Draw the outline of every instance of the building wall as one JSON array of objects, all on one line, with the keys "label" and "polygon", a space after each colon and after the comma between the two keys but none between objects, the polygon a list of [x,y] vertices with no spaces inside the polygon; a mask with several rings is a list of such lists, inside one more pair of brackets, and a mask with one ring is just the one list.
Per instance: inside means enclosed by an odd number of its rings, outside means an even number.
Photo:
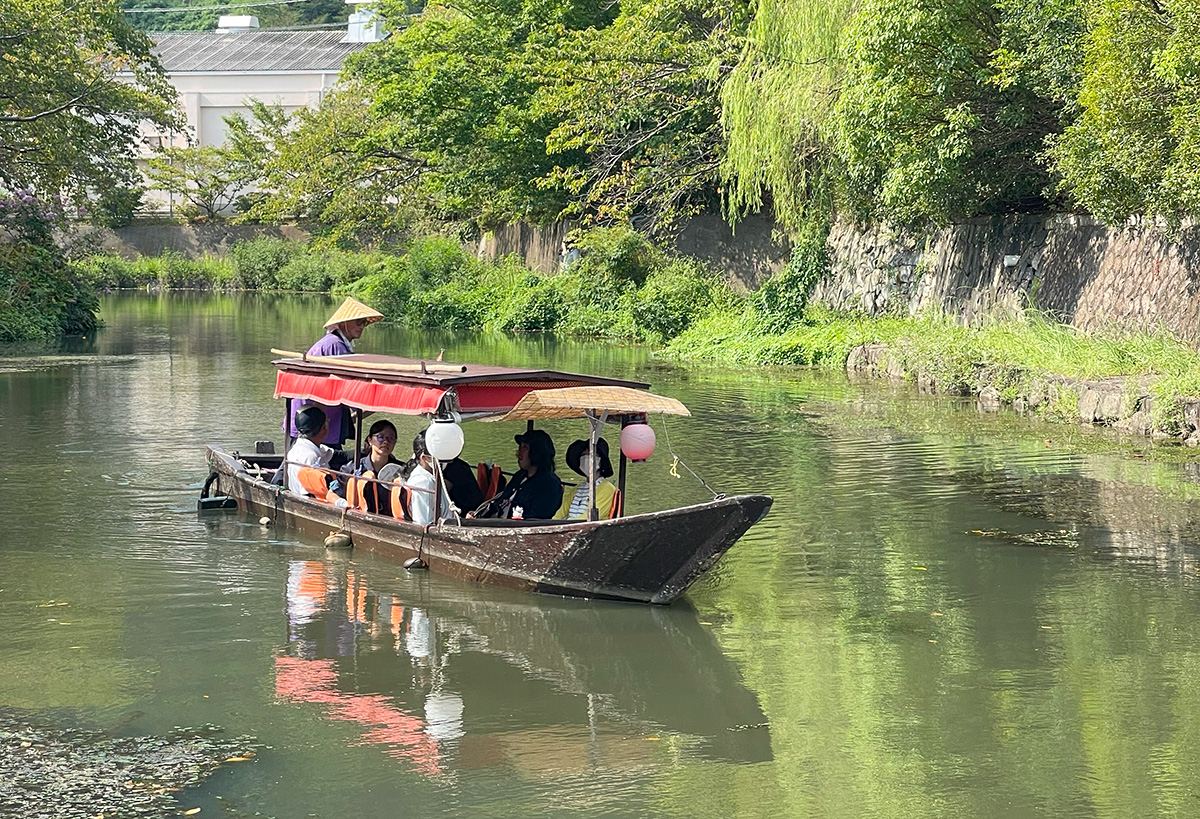
[{"label": "building wall", "polygon": [[[338,77],[337,72],[313,71],[309,72],[273,72],[226,74],[212,72],[175,74],[169,78],[179,93],[180,106],[186,117],[187,127],[185,132],[163,133],[146,124],[141,125],[142,146],[138,160],[143,168],[158,146],[220,146],[226,141],[227,128],[223,117],[239,112],[249,119],[249,102],[255,99],[271,105],[280,105],[289,115],[305,107],[317,107],[333,87]],[[178,203],[166,192],[150,190],[143,198],[144,209],[153,212],[172,212]]]}]

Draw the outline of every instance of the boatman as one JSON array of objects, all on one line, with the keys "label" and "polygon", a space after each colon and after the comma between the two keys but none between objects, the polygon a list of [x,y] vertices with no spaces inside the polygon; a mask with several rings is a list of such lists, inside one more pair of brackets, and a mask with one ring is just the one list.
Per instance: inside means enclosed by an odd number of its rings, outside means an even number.
[{"label": "boatman", "polygon": [[[354,341],[358,339],[367,325],[381,320],[384,315],[353,298],[348,297],[325,323],[326,334],[308,349],[307,355],[324,357],[354,354]],[[319,443],[340,449],[344,441],[354,437],[352,415],[341,405],[329,407],[313,403],[323,409],[328,420],[328,432]],[[300,437],[294,425],[290,433],[293,438]]]}]

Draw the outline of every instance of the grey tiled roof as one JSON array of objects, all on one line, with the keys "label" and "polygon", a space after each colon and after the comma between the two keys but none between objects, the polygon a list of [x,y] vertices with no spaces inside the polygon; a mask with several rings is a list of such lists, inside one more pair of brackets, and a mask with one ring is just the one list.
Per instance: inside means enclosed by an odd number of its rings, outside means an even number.
[{"label": "grey tiled roof", "polygon": [[211,32],[155,33],[151,35],[157,53],[168,74],[195,71],[248,72],[314,70],[338,71],[347,55],[364,47],[366,43],[341,43],[346,31],[290,31],[265,30],[228,33]]}]

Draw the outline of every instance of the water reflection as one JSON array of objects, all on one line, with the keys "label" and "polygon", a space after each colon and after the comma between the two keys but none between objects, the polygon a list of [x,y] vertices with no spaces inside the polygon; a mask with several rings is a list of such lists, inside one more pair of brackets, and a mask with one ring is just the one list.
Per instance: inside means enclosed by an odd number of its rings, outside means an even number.
[{"label": "water reflection", "polygon": [[[315,539],[236,517],[196,518],[204,442],[244,445],[280,427],[269,348],[304,349],[332,307],[325,299],[196,295],[162,298],[128,294],[105,299],[106,329],[80,343],[0,350],[0,599],[0,706],[35,709],[143,735],[210,723],[257,736],[272,749],[206,784],[203,815],[344,816],[352,803],[356,816],[539,816],[1106,817],[1191,815],[1200,793],[1189,772],[1200,766],[1200,466],[1193,453],[1114,447],[1109,438],[1006,413],[981,416],[958,400],[809,372],[674,367],[637,348],[381,328],[364,338],[365,351],[410,354],[443,348],[454,358],[601,372],[648,381],[686,404],[695,416],[658,429],[660,454],[630,472],[630,504],[659,509],[706,498],[698,482],[670,477],[667,444],[720,491],[767,491],[778,499],[772,511],[688,595],[693,606],[664,610],[522,596],[403,570],[366,555],[330,556]],[[511,456],[511,428],[481,423],[468,429],[471,454]],[[400,418],[403,435],[422,422]]]},{"label": "water reflection", "polygon": [[336,561],[296,560],[289,564],[287,590],[288,646],[275,663],[275,695],[292,703],[319,706],[323,718],[357,724],[360,743],[378,745],[425,776],[445,776],[464,769],[506,768],[528,778],[662,764],[666,754],[682,752],[689,757],[751,764],[771,759],[770,736],[762,710],[694,612],[523,598],[514,600],[484,592],[458,597],[440,584],[415,594],[402,580],[372,579],[360,567]]}]

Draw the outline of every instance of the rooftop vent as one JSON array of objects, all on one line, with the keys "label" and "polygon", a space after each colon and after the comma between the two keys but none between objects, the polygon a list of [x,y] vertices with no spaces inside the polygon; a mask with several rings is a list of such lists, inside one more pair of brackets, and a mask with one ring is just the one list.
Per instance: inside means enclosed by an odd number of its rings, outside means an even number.
[{"label": "rooftop vent", "polygon": [[259,30],[259,21],[256,16],[246,15],[223,15],[219,17],[217,31],[223,33],[234,33]]},{"label": "rooftop vent", "polygon": [[341,42],[352,43],[362,43],[377,42],[383,40],[387,35],[383,27],[383,19],[370,9],[358,8],[363,4],[375,0],[345,0],[346,4],[357,8],[349,15],[347,33]]}]

